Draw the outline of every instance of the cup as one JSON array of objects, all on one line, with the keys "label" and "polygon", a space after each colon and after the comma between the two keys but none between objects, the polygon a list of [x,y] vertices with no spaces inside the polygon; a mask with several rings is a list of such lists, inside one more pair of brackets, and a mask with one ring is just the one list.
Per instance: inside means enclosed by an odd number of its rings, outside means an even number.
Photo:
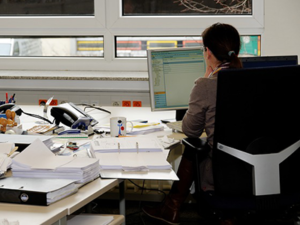
[{"label": "cup", "polygon": [[[133,123],[131,121],[127,121],[125,117],[113,117],[111,118],[110,119],[110,133],[111,137],[125,136],[125,135],[133,130]],[[128,132],[127,127],[127,123],[131,123],[131,128]]]}]

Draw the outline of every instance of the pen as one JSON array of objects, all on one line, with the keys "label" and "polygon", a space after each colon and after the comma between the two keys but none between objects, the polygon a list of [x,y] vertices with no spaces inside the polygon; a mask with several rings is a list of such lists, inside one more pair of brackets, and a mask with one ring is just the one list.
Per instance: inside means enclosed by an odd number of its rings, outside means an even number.
[{"label": "pen", "polygon": [[134,128],[141,128],[151,126],[159,125],[161,123],[148,123],[144,124],[137,124],[132,127]]},{"label": "pen", "polygon": [[10,103],[14,103],[14,101],[15,93],[10,97],[9,102]]},{"label": "pen", "polygon": [[138,142],[136,142],[137,153],[139,153],[139,149]]},{"label": "pen", "polygon": [[6,91],[6,103],[8,103],[8,93]]}]

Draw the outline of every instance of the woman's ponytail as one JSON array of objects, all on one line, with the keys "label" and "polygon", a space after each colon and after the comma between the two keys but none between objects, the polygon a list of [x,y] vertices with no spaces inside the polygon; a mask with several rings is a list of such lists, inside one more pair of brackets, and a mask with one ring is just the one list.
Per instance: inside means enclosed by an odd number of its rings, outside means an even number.
[{"label": "woman's ponytail", "polygon": [[229,50],[228,55],[230,59],[229,62],[230,62],[229,64],[229,68],[242,68],[243,66],[241,61],[238,57],[234,51],[230,51]]}]

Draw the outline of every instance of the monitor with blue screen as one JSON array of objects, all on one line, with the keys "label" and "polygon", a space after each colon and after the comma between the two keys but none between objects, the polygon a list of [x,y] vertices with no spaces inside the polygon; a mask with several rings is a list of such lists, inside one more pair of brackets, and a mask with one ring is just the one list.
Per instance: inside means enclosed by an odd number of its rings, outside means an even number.
[{"label": "monitor with blue screen", "polygon": [[195,80],[205,75],[205,62],[203,56],[203,52],[202,48],[167,48],[165,49],[152,49],[147,51],[150,95],[151,105],[152,111],[169,110],[186,110],[188,107],[190,93],[194,85]]},{"label": "monitor with blue screen", "polygon": [[[198,47],[199,48],[176,48],[152,49],[147,51],[149,83],[151,107],[151,111],[176,110],[176,120],[181,120],[188,106],[190,94],[194,85],[194,81],[200,77],[204,77],[206,67],[205,66],[205,62],[203,56],[203,49]],[[296,65],[298,64],[298,57],[296,56],[270,56],[248,57],[240,57],[244,68],[253,68],[279,66]]]}]

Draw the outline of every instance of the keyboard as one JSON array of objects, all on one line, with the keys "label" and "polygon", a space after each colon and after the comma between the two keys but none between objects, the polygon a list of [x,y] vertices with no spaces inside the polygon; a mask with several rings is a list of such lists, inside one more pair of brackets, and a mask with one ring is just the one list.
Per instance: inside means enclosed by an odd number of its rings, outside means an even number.
[{"label": "keyboard", "polygon": [[171,129],[179,132],[182,132],[182,121],[174,121],[176,122],[171,122],[165,124]]}]

